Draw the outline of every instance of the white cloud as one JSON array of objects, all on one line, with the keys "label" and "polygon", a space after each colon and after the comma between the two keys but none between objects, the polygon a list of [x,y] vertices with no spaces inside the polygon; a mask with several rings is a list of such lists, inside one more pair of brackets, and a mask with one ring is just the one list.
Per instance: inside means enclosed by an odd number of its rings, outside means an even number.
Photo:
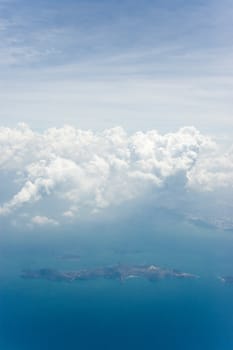
[{"label": "white cloud", "polygon": [[[207,135],[203,135],[193,127],[185,127],[175,132],[162,135],[155,130],[129,135],[120,127],[105,130],[99,133],[77,129],[71,126],[65,126],[59,129],[52,128],[40,133],[34,132],[24,123],[15,128],[0,128],[0,173],[11,174],[19,189],[9,200],[2,203],[0,209],[0,215],[7,215],[20,208],[29,209],[35,203],[52,198],[55,207],[58,203],[63,203],[66,207],[56,215],[70,218],[79,215],[83,212],[88,213],[97,212],[107,207],[117,205],[125,201],[140,197],[148,191],[165,188],[168,180],[181,174],[185,179],[183,191],[204,192],[226,189],[233,191],[233,150],[223,152],[222,147]],[[36,216],[32,219],[37,223],[45,221],[52,223],[50,218]]]},{"label": "white cloud", "polygon": [[49,218],[45,216],[34,216],[31,220],[32,223],[38,225],[58,225],[58,222],[56,220]]},{"label": "white cloud", "polygon": [[70,210],[63,212],[63,216],[65,217],[72,218],[74,217],[74,212]]},{"label": "white cloud", "polygon": [[212,191],[218,188],[222,188],[233,189],[233,152],[228,152],[223,154],[218,155],[214,154],[207,157],[201,157],[196,166],[189,171],[187,175],[188,181],[188,185],[192,188],[199,190],[203,189],[205,190]]}]

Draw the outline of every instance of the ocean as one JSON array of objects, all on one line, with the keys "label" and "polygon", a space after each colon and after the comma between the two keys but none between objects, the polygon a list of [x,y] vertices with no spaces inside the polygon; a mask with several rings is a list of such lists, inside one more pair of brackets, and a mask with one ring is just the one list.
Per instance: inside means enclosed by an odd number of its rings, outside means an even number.
[{"label": "ocean", "polygon": [[[233,285],[224,285],[217,276],[233,274],[233,232],[220,230],[203,225],[196,225],[178,216],[159,213],[156,217],[150,216],[141,218],[137,215],[128,218],[105,221],[97,220],[87,224],[83,223],[67,228],[42,229],[35,231],[6,229],[0,234],[0,350],[59,350],[120,349],[233,350]],[[106,266],[118,263],[137,264],[152,263],[167,268],[174,268],[199,275],[200,279],[186,280],[162,280],[153,283],[142,279],[127,280],[122,284],[115,280],[101,280],[79,281],[71,283],[40,280],[24,280],[20,278],[21,270],[27,268],[35,269],[43,267],[48,267],[69,270],[84,267]],[[60,259],[61,254],[80,254],[80,260],[73,260]]]}]

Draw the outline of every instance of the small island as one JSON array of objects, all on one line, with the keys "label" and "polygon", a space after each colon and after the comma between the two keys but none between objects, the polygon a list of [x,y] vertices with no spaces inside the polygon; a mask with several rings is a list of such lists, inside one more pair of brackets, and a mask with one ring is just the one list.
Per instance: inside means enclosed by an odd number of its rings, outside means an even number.
[{"label": "small island", "polygon": [[226,284],[233,284],[233,276],[220,276],[219,279],[220,281]]},{"label": "small island", "polygon": [[58,256],[58,259],[62,260],[73,261],[79,261],[81,257],[80,256],[79,254],[73,253],[65,253],[65,254]]}]

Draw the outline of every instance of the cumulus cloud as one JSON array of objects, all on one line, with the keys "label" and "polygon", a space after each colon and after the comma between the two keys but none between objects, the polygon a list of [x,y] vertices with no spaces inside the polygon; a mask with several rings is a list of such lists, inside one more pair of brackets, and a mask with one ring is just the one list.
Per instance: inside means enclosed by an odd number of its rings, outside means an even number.
[{"label": "cumulus cloud", "polygon": [[58,222],[56,220],[49,218],[45,216],[34,216],[31,220],[32,223],[38,225],[42,226],[45,225],[58,225]]},{"label": "cumulus cloud", "polygon": [[[184,191],[208,192],[223,188],[233,190],[233,149],[223,151],[222,146],[206,135],[201,134],[195,127],[185,127],[173,133],[161,134],[154,130],[146,132],[139,132],[129,135],[120,127],[109,129],[99,133],[77,129],[71,126],[65,126],[59,129],[51,128],[41,133],[35,132],[23,123],[15,128],[0,127],[0,173],[13,175],[14,181],[17,185],[18,191],[0,206],[0,215],[8,215],[20,208],[31,207],[36,203],[52,197],[56,203],[61,202],[67,206],[58,214],[66,218],[71,218],[83,211],[89,213],[101,210],[141,196],[151,190],[163,189],[169,180],[180,175],[185,179]],[[53,223],[47,217],[33,217],[34,223],[44,222]]]}]

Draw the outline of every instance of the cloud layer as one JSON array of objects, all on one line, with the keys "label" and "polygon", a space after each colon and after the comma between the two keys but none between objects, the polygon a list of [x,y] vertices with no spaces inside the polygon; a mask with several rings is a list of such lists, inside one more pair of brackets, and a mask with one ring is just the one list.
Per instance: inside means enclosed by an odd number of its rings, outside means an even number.
[{"label": "cloud layer", "polygon": [[225,149],[208,136],[201,133],[193,127],[185,127],[175,132],[162,135],[155,130],[145,132],[139,132],[129,135],[120,127],[105,130],[99,133],[77,129],[71,126],[65,126],[59,129],[53,128],[48,129],[42,133],[35,132],[23,123],[16,128],[0,128],[0,175],[14,180],[12,184],[17,191],[10,197],[10,191],[6,194],[7,200],[1,203],[0,210],[0,215],[9,215],[20,210],[30,211],[36,203],[45,201],[52,200],[55,207],[63,208],[61,212],[56,213],[56,219],[47,219],[47,213],[34,215],[33,224],[57,223],[57,218],[70,219],[85,212],[86,214],[100,211],[105,208],[117,205],[127,201],[139,198],[150,191],[163,191],[170,180],[174,179],[173,186],[176,186],[176,179],[181,176],[183,180],[183,192],[212,192],[224,190],[232,191],[233,185],[233,148]]}]

